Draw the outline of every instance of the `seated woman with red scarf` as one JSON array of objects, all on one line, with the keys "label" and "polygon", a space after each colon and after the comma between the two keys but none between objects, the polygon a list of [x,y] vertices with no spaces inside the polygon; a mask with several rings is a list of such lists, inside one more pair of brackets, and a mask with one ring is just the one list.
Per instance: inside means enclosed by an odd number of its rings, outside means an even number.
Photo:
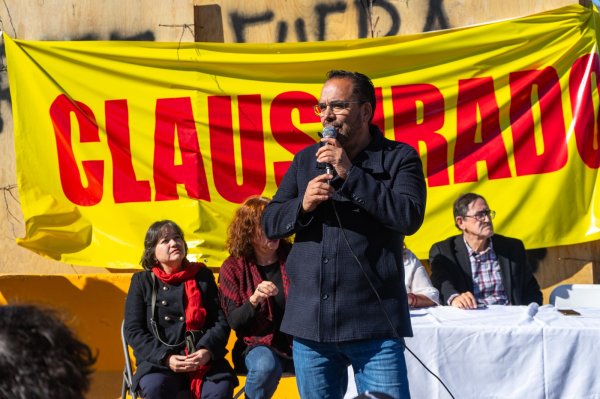
[{"label": "seated woman with red scarf", "polygon": [[152,223],[146,234],[141,262],[144,271],[133,274],[125,305],[125,332],[127,341],[133,349],[137,367],[132,384],[135,389],[141,388],[144,399],[175,398],[180,390],[189,390],[193,398],[231,398],[238,380],[225,357],[230,330],[225,315],[219,306],[217,286],[212,272],[202,263],[189,262],[186,258],[187,246],[181,228],[172,221],[165,220]]}]

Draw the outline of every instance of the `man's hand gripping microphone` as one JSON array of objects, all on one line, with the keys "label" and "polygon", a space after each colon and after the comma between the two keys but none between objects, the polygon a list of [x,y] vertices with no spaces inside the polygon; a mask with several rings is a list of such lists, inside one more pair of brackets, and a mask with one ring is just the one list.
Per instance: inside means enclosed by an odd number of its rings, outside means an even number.
[{"label": "man's hand gripping microphone", "polygon": [[[337,135],[337,132],[335,128],[331,126],[325,126],[323,129],[322,133],[322,137],[325,138],[331,138],[335,139]],[[334,175],[334,169],[333,167],[330,163],[326,163],[326,174]]]}]

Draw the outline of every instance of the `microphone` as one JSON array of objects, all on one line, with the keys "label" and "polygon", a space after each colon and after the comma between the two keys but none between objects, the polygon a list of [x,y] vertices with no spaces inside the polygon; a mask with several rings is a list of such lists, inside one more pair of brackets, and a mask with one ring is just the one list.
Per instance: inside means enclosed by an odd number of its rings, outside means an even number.
[{"label": "microphone", "polygon": [[[322,137],[325,138],[333,138],[335,139],[337,135],[337,132],[335,128],[331,126],[325,126],[323,129],[322,133]],[[330,174],[333,175],[334,173],[334,169],[332,165],[328,163],[326,165],[326,174]]]}]

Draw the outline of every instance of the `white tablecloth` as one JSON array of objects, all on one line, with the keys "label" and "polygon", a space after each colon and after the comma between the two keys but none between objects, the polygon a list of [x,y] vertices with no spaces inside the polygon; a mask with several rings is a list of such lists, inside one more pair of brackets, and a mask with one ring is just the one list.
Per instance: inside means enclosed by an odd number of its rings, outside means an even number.
[{"label": "white tablecloth", "polygon": [[[575,308],[582,316],[567,316],[560,314],[551,304],[540,307],[534,304],[528,306],[492,306],[486,309],[464,310],[443,306],[411,311],[414,337],[406,339],[406,345],[430,370],[441,378],[456,399],[520,399],[585,399],[600,398],[600,309]],[[406,350],[410,391],[413,399],[446,399],[451,397],[437,380]],[[352,377],[346,398],[352,398],[357,394]]]}]

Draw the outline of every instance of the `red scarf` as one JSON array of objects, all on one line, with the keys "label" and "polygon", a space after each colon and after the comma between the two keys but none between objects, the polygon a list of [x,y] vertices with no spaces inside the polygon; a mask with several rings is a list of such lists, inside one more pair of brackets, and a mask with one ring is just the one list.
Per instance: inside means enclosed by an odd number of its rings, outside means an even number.
[{"label": "red scarf", "polygon": [[[185,306],[186,331],[195,330],[201,330],[204,326],[207,312],[203,305],[201,294],[196,281],[195,276],[204,265],[200,263],[195,263],[184,261],[182,270],[176,273],[168,274],[159,267],[152,267],[153,273],[163,282],[170,285],[176,285],[183,282],[185,290],[184,304]],[[202,380],[210,368],[209,364],[197,368],[196,371],[189,373],[190,381],[190,390],[195,399],[200,399],[201,393]]]}]

